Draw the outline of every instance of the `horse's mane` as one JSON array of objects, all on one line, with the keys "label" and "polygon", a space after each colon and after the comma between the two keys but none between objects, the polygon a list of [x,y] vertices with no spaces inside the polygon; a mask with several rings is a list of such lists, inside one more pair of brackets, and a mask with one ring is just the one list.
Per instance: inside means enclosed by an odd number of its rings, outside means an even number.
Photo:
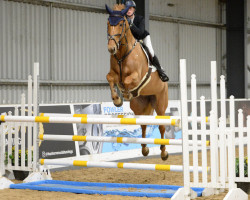
[{"label": "horse's mane", "polygon": [[125,5],[123,4],[116,4],[113,6],[113,10],[120,11],[124,9],[125,9]]}]

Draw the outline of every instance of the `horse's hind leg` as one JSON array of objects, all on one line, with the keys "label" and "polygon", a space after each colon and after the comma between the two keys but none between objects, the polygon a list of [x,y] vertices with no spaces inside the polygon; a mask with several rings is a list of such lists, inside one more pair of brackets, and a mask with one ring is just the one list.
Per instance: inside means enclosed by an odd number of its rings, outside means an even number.
[{"label": "horse's hind leg", "polygon": [[[142,152],[143,156],[147,156],[149,153],[149,149],[146,144],[141,144],[142,148]],[[141,125],[142,131],[142,138],[146,138],[146,127],[148,126],[144,125]]]},{"label": "horse's hind leg", "polygon": [[[155,108],[157,115],[165,116],[165,111],[168,105],[168,98],[167,93],[168,89],[167,86],[165,86],[163,95],[158,95],[160,96],[156,97],[157,99],[156,104],[156,108]],[[168,158],[168,151],[167,153],[165,145],[161,145],[160,147],[161,151],[161,156],[162,160],[167,160]],[[165,125],[159,125],[159,130],[161,135],[161,139],[164,139],[165,131]]]},{"label": "horse's hind leg", "polygon": [[[133,111],[135,115],[152,115],[153,113],[153,109],[150,103],[150,97],[142,96],[138,96],[140,97],[135,98],[130,101],[130,106]],[[146,144],[141,144],[142,148],[142,153],[145,157],[146,156],[149,154],[149,149]],[[141,125],[142,131],[142,138],[145,138],[146,136],[146,125]]]},{"label": "horse's hind leg", "polygon": [[[168,158],[168,151],[167,153],[165,145],[161,145],[160,147],[161,151],[161,156],[162,160],[167,160]],[[164,139],[165,130],[165,126],[163,125],[159,125],[159,129],[161,134],[161,139]]]}]

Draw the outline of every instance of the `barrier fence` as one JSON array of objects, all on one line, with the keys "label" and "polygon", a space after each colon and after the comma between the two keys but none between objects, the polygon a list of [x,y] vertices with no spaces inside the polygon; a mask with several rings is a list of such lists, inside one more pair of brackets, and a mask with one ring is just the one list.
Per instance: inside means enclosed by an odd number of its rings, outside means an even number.
[{"label": "barrier fence", "polygon": [[[244,157],[250,155],[250,116],[245,127],[243,125],[243,111],[239,110],[238,118],[239,124],[235,126],[235,101],[233,97],[230,98],[229,109],[229,121],[227,117],[225,91],[225,78],[221,75],[220,82],[220,104],[221,114],[219,118],[218,114],[218,110],[216,62],[211,62],[211,113],[206,113],[205,97],[200,97],[200,114],[198,117],[196,75],[191,75],[191,116],[188,116],[187,85],[186,70],[186,60],[180,60],[181,111],[182,111],[181,117],[158,116],[154,117],[130,116],[112,116],[90,115],[75,115],[61,116],[58,114],[45,113],[38,116],[37,112],[39,107],[33,108],[35,112],[32,117],[29,110],[29,116],[24,116],[23,110],[20,117],[16,111],[15,116],[7,115],[1,115],[0,120],[2,121],[1,130],[0,144],[5,144],[5,133],[9,136],[7,154],[9,155],[12,150],[12,133],[14,130],[15,150],[16,156],[18,151],[17,138],[17,132],[20,128],[22,141],[21,146],[21,168],[30,171],[37,172],[40,165],[61,165],[91,167],[100,167],[138,169],[172,171],[183,171],[184,179],[184,188],[180,188],[172,198],[173,200],[180,199],[190,199],[191,193],[191,187],[204,187],[203,195],[214,194],[218,193],[223,189],[229,189],[229,192],[225,198],[227,200],[237,196],[241,199],[247,199],[247,195],[241,190],[237,188],[236,181],[249,182],[250,178],[244,174],[245,170]],[[94,162],[78,160],[43,159],[38,160],[39,149],[37,144],[40,140],[63,141],[92,141],[105,142],[128,143],[154,144],[163,145],[171,144],[183,146],[183,166],[149,164],[105,162]],[[38,123],[90,123],[141,125],[180,125],[180,121],[182,129],[182,140],[153,139],[113,137],[69,136],[42,134],[38,137],[37,127]],[[22,132],[28,127],[33,130],[33,154],[35,155],[33,163],[31,157],[28,158],[28,168],[26,168],[25,157],[25,136]],[[1,148],[0,155],[1,175],[12,164],[4,165],[5,148]],[[239,148],[239,174],[236,178],[235,171],[236,147]],[[29,139],[28,150],[31,156],[31,139]],[[193,155],[192,164],[189,159],[189,153],[191,150]],[[30,82],[29,85],[29,109],[31,108],[30,99]],[[22,95],[22,109],[24,110],[24,103],[25,99]],[[34,83],[34,91],[37,91],[38,85]],[[247,167],[248,173],[250,169],[250,165],[248,161]],[[37,95],[33,103],[37,105]],[[208,156],[208,145],[209,147],[210,156]],[[247,153],[243,150],[247,146]],[[19,166],[16,164],[12,169]],[[210,172],[211,178],[208,177]],[[8,159],[9,163],[12,160]],[[201,165],[198,164],[201,160]],[[207,165],[210,161],[210,166]]]}]

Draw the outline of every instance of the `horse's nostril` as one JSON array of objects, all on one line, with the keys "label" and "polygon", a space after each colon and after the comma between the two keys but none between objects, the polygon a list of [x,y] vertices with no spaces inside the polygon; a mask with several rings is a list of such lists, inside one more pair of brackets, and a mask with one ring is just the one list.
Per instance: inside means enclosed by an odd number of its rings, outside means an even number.
[{"label": "horse's nostril", "polygon": [[111,54],[112,52],[112,55],[115,51],[115,47],[110,48],[108,49]]}]

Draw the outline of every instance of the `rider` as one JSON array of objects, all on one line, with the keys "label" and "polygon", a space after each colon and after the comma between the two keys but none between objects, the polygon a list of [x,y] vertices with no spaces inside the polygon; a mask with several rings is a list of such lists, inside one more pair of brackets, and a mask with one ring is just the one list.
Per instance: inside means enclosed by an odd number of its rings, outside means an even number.
[{"label": "rider", "polygon": [[167,82],[169,79],[168,77],[162,68],[160,64],[158,59],[154,53],[153,46],[152,48],[151,40],[149,32],[145,30],[145,21],[143,17],[139,15],[135,15],[136,5],[134,1],[132,0],[128,0],[125,5],[127,6],[125,7],[129,7],[129,9],[127,13],[127,19],[130,25],[130,28],[133,35],[137,40],[143,40],[143,42],[147,47],[153,59],[152,60],[153,64],[157,69],[160,78],[163,82]]}]

